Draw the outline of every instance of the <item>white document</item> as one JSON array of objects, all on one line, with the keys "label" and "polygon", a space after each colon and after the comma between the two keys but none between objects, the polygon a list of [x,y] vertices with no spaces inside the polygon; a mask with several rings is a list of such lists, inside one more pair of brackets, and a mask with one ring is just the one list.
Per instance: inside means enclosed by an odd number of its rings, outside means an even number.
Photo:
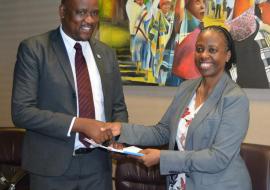
[{"label": "white document", "polygon": [[93,147],[97,147],[101,148],[114,152],[125,154],[137,156],[144,156],[144,154],[140,153],[138,152],[143,149],[141,149],[135,146],[132,146],[126,147],[122,149],[116,149],[112,147],[108,146],[104,146],[101,144],[96,143],[94,140],[85,138],[84,140],[90,143]]}]

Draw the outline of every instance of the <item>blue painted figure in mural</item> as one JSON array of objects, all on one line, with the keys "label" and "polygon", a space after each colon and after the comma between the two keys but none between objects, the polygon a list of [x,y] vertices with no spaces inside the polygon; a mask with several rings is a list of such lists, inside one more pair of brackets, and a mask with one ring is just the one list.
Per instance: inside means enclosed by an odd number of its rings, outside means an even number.
[{"label": "blue painted figure in mural", "polygon": [[166,81],[167,75],[167,74],[171,69],[171,65],[167,64],[163,64],[163,60],[164,56],[165,48],[169,41],[173,28],[174,15],[172,9],[173,11],[173,1],[171,0],[154,0],[152,8],[153,14],[149,27],[149,37],[151,45],[151,53],[152,57],[151,64],[153,75],[155,77],[156,81],[159,85],[164,85]]},{"label": "blue painted figure in mural", "polygon": [[126,5],[126,9],[127,15],[129,19],[129,28],[131,37],[130,42],[130,47],[132,59],[132,61],[137,63],[137,68],[138,70],[142,69],[145,70],[149,68],[150,56],[150,46],[148,42],[148,36],[146,31],[147,31],[149,21],[148,14],[149,5],[145,4],[143,0],[128,0]]}]

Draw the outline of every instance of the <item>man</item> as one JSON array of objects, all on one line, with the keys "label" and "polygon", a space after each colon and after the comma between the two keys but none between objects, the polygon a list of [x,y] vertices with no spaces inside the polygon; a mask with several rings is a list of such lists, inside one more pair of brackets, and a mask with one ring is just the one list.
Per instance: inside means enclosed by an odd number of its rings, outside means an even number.
[{"label": "man", "polygon": [[103,121],[127,121],[128,117],[121,82],[120,74],[116,59],[115,53],[103,43],[91,38],[99,20],[98,13],[98,0],[62,0],[59,9],[59,13],[62,25],[55,30],[23,41],[19,46],[15,68],[12,101],[12,117],[15,125],[26,129],[23,151],[22,166],[30,172],[30,190],[88,190],[92,189],[99,190],[112,190],[111,171],[111,159],[108,152],[95,148],[85,148],[83,135],[99,143],[109,140],[112,136],[110,129],[102,132],[99,125],[94,125],[92,119]]}]

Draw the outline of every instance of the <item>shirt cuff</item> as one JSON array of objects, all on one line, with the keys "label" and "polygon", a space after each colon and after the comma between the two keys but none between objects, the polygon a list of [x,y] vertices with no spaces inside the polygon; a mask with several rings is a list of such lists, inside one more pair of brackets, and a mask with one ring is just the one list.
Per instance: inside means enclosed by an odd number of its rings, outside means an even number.
[{"label": "shirt cuff", "polygon": [[68,137],[72,136],[70,134],[74,124],[76,117],[73,117],[73,118],[70,125],[67,135]]}]

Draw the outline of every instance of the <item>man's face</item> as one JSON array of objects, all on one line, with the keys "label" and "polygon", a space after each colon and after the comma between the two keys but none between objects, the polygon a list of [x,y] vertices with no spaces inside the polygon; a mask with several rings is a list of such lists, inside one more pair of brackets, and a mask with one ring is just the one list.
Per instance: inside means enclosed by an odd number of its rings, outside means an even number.
[{"label": "man's face", "polygon": [[59,13],[61,20],[63,29],[66,34],[72,38],[77,41],[86,41],[90,39],[99,21],[99,17],[98,0],[67,0],[64,2],[65,3],[60,5],[59,9]]}]

